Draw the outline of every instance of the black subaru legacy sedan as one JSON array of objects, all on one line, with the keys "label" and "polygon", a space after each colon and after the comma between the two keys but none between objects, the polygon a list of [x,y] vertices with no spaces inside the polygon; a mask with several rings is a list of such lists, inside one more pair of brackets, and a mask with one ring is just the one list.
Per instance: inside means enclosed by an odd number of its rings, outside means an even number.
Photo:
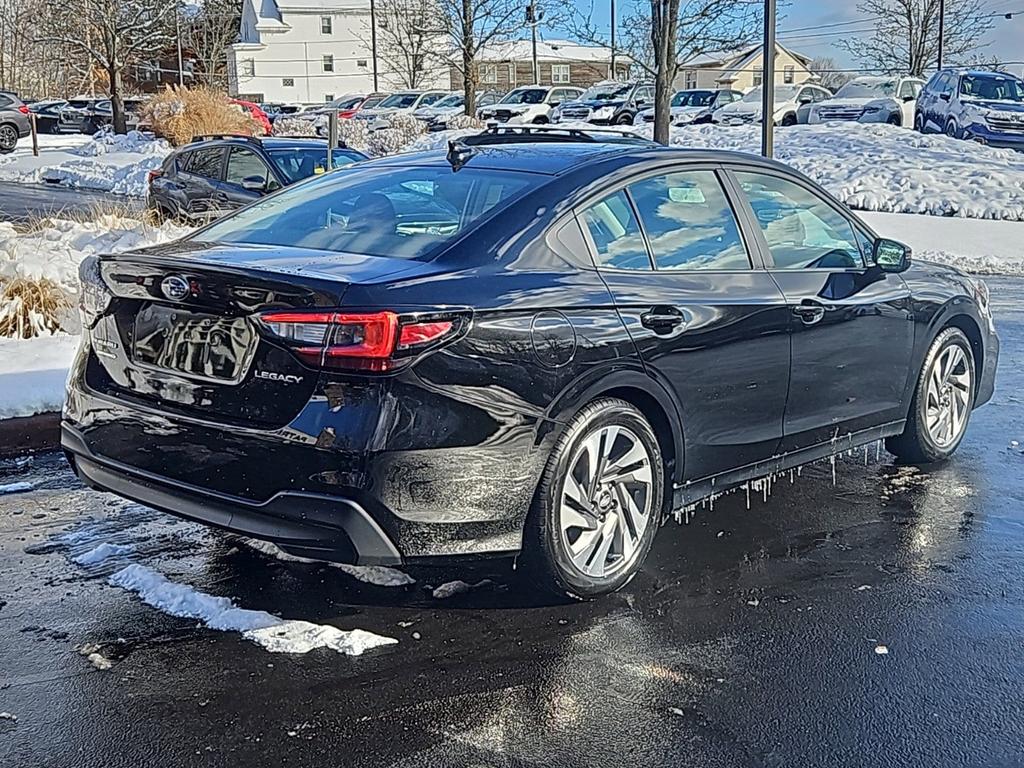
[{"label": "black subaru legacy sedan", "polygon": [[495,141],[367,162],[279,191],[177,242],[82,262],[83,343],[70,375],[61,440],[84,483],[177,515],[271,541],[292,553],[359,564],[397,564],[442,556],[518,553],[540,585],[584,599],[617,589],[638,572],[666,515],[746,481],[878,440],[905,462],[933,462],[954,454],[973,410],[992,396],[998,349],[985,285],[948,267],[912,261],[907,247],[879,236],[821,188],[784,165],[745,155],[583,139],[570,133],[530,143]]}]

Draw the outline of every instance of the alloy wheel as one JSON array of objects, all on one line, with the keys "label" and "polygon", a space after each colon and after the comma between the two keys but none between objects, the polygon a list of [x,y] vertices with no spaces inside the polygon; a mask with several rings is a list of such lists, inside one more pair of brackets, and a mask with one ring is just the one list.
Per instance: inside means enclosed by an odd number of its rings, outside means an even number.
[{"label": "alloy wheel", "polygon": [[960,345],[952,344],[942,351],[933,362],[927,383],[925,407],[925,424],[931,439],[941,448],[946,448],[955,443],[963,433],[969,415],[972,389],[971,370],[966,353]]},{"label": "alloy wheel", "polygon": [[11,125],[0,126],[0,150],[10,151],[14,149],[18,140],[18,136],[16,131]]},{"label": "alloy wheel", "polygon": [[652,522],[653,482],[651,458],[644,444],[636,433],[624,426],[607,426],[593,432],[584,440],[573,459],[563,485],[559,510],[559,525],[562,542],[574,567],[587,576],[603,578],[629,567],[637,555],[645,531]]}]

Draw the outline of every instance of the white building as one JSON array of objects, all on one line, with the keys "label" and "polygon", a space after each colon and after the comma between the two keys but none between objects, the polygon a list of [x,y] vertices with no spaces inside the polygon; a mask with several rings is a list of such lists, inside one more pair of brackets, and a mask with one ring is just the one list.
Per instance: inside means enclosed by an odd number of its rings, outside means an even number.
[{"label": "white building", "polygon": [[[321,103],[346,94],[367,94],[374,91],[369,0],[243,0],[239,42],[232,46],[228,58],[229,88],[233,95],[259,102]],[[379,90],[387,91],[402,87],[401,81],[386,63],[386,56],[377,55]],[[438,67],[436,77],[430,77],[424,87],[447,87],[448,67]]]}]

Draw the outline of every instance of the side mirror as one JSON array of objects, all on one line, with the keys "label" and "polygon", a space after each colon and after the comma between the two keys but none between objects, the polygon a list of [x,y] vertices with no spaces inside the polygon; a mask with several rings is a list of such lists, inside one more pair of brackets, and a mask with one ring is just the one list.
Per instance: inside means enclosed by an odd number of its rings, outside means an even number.
[{"label": "side mirror", "polygon": [[560,105],[562,101],[558,100],[548,101],[550,107],[556,107]]},{"label": "side mirror", "polygon": [[917,98],[913,95],[907,95],[902,98],[902,102],[908,103],[913,101]]},{"label": "side mirror", "polygon": [[911,249],[906,245],[897,241],[881,238],[874,243],[873,254],[875,265],[884,272],[897,273],[905,271],[910,266],[911,256]]},{"label": "side mirror", "polygon": [[951,97],[951,93],[940,93],[938,97],[944,101],[950,101]]},{"label": "side mirror", "polygon": [[636,100],[637,107],[638,106],[642,106],[646,104],[647,103],[645,99],[640,98]]},{"label": "side mirror", "polygon": [[241,184],[242,188],[248,191],[262,193],[266,191],[267,185],[266,179],[263,176],[254,176],[243,177]]},{"label": "side mirror", "polygon": [[812,103],[812,98],[808,96],[802,96],[798,101],[799,105],[804,105]]}]

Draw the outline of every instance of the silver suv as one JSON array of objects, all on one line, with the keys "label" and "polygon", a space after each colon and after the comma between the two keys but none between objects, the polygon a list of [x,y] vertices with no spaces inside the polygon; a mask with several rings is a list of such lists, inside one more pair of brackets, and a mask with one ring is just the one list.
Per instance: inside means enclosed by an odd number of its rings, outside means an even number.
[{"label": "silver suv", "polygon": [[29,135],[31,131],[30,120],[30,112],[27,106],[14,94],[6,92],[0,92],[0,154],[10,153],[14,150],[19,139]]}]

